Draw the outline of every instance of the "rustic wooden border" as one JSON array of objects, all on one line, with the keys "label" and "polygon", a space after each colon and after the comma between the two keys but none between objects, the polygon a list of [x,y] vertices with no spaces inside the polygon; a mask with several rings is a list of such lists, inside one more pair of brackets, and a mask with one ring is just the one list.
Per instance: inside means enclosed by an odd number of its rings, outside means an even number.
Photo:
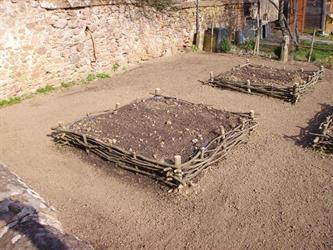
[{"label": "rustic wooden border", "polygon": [[[175,188],[187,185],[205,169],[212,164],[216,163],[224,157],[228,151],[246,139],[250,133],[254,130],[257,125],[254,115],[254,110],[247,113],[230,113],[240,115],[242,122],[238,126],[229,131],[225,131],[223,126],[219,127],[220,135],[210,141],[208,145],[200,149],[186,162],[181,162],[181,156],[175,154],[174,164],[156,161],[155,159],[150,158],[127,151],[112,144],[112,142],[106,143],[98,139],[73,131],[69,129],[73,123],[65,125],[61,124],[57,127],[52,129],[53,131],[51,135],[57,144],[74,146],[84,150],[89,153],[89,151],[99,156],[105,160],[115,163],[119,167],[137,173],[149,176],[165,184],[170,187]],[[185,102],[187,102],[176,98],[159,95],[155,95],[153,98],[157,97],[162,98],[169,98]],[[116,109],[103,112],[106,113],[116,112],[120,105],[116,105]],[[89,115],[91,118],[98,114]]]},{"label": "rustic wooden border", "polygon": [[[264,95],[280,99],[294,104],[298,102],[301,96],[305,94],[308,89],[313,86],[321,79],[324,77],[324,68],[322,65],[319,70],[315,71],[308,71],[300,70],[309,74],[308,79],[303,83],[297,83],[293,86],[287,87],[265,86],[266,85],[253,84],[249,82],[233,81],[223,79],[223,73],[215,77],[211,71],[210,75],[210,79],[203,83],[211,86],[216,87],[233,90],[249,94]],[[262,66],[250,64],[248,61],[246,64],[240,65],[236,67],[242,68],[249,66],[258,67]]]},{"label": "rustic wooden border", "polygon": [[318,132],[316,133],[309,133],[315,137],[313,141],[313,148],[318,149],[324,152],[328,153],[333,154],[333,136],[328,134],[327,132],[329,127],[332,126],[333,126],[333,114],[328,114],[330,115],[327,115],[325,120],[319,125]]}]

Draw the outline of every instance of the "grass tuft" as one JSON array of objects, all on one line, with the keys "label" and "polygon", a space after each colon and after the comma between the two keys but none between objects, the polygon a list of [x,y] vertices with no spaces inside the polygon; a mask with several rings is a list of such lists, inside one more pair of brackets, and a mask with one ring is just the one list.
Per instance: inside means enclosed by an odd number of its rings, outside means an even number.
[{"label": "grass tuft", "polygon": [[91,73],[87,75],[86,80],[86,81],[90,82],[91,81],[96,80],[96,76],[93,74]]},{"label": "grass tuft", "polygon": [[52,85],[47,85],[44,87],[38,88],[36,91],[36,93],[41,94],[45,94],[53,91],[56,90],[56,87]]},{"label": "grass tuft", "polygon": [[112,70],[115,72],[119,69],[120,65],[118,63],[114,63],[112,66]]},{"label": "grass tuft", "polygon": [[20,97],[14,97],[4,100],[0,100],[0,106],[1,108],[4,107],[20,103],[22,100],[22,98]]},{"label": "grass tuft", "polygon": [[68,88],[74,86],[76,84],[75,81],[71,81],[67,82],[62,82],[61,84],[61,88]]},{"label": "grass tuft", "polygon": [[96,76],[97,78],[102,79],[110,78],[111,77],[110,74],[102,72],[101,73],[97,73]]}]

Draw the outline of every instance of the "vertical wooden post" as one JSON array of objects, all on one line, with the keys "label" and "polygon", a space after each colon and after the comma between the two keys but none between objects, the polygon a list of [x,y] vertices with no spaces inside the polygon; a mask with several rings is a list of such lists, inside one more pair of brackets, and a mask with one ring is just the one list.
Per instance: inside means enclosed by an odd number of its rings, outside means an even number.
[{"label": "vertical wooden post", "polygon": [[212,21],[211,26],[211,34],[210,41],[211,45],[210,43],[211,48],[211,52],[213,52],[213,44],[214,30],[214,26],[212,25],[214,25]]},{"label": "vertical wooden post", "polygon": [[210,83],[213,83],[214,81],[214,73],[212,72],[210,72]]},{"label": "vertical wooden post", "polygon": [[180,155],[176,155],[174,156],[175,168],[180,169],[181,167],[181,156]]},{"label": "vertical wooden post", "polygon": [[225,130],[224,126],[220,126],[220,133],[222,137],[222,139],[225,139]]},{"label": "vertical wooden post", "polygon": [[309,52],[308,62],[311,62],[312,54],[313,54],[313,50],[315,39],[316,30],[314,28],[312,39],[310,53]]},{"label": "vertical wooden post", "polygon": [[260,15],[260,0],[257,0],[257,29],[256,40],[255,49],[256,55],[259,55],[260,49],[260,44],[261,32]]},{"label": "vertical wooden post", "polygon": [[319,78],[319,80],[322,80],[324,75],[324,67],[322,64],[320,67]]},{"label": "vertical wooden post", "polygon": [[322,3],[322,10],[321,23],[322,35],[325,35],[326,23],[327,10],[326,8],[327,4],[327,0],[323,0]]},{"label": "vertical wooden post", "polygon": [[288,62],[289,51],[289,47],[290,39],[288,35],[285,35],[284,38],[283,44],[282,44],[280,60],[285,63]]},{"label": "vertical wooden post", "polygon": [[255,116],[254,110],[250,110],[250,116],[252,120],[253,118],[254,120]]},{"label": "vertical wooden post", "polygon": [[156,88],[155,91],[155,95],[158,96],[160,95],[161,89],[160,88]]},{"label": "vertical wooden post", "polygon": [[299,98],[299,92],[298,94],[299,90],[299,83],[295,83],[294,88],[293,86],[293,91],[294,103],[298,103],[297,102]]},{"label": "vertical wooden post", "polygon": [[251,85],[250,80],[247,80],[247,89],[248,93],[251,93],[251,88],[250,87]]},{"label": "vertical wooden post", "polygon": [[205,148],[203,147],[201,147],[201,150],[200,159],[204,159],[204,154],[205,150],[204,152]]}]

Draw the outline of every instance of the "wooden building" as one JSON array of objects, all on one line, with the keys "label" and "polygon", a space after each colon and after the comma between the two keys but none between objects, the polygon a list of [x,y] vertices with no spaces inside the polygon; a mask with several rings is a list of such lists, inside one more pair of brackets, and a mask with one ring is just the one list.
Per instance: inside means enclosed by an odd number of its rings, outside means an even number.
[{"label": "wooden building", "polygon": [[[285,5],[290,27],[294,28],[295,23],[299,32],[311,31],[314,29],[320,30],[324,24],[324,30],[327,34],[332,32],[332,22],[333,4],[333,0],[291,0],[289,1],[285,1]],[[297,14],[297,22],[295,22],[295,17],[296,12]]]}]

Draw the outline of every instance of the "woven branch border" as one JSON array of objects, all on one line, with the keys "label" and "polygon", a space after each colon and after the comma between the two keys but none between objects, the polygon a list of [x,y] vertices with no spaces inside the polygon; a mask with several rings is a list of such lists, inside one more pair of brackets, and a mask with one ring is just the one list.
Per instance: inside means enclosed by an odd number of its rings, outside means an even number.
[{"label": "woven branch border", "polygon": [[[254,112],[250,111],[249,113],[239,113],[229,112],[238,115],[243,119],[241,124],[229,131],[225,131],[222,125],[219,129],[220,134],[209,142],[207,146],[200,149],[186,162],[178,162],[175,155],[175,164],[160,161],[127,151],[110,143],[106,143],[98,139],[73,131],[69,129],[73,123],[65,125],[61,124],[57,127],[52,129],[52,136],[57,144],[74,146],[86,151],[94,153],[103,159],[114,163],[119,167],[130,171],[148,176],[163,183],[172,188],[189,185],[193,179],[199,175],[204,169],[220,160],[234,147],[245,140],[255,128],[258,123],[255,121]],[[163,96],[159,95],[158,97],[166,98],[170,98],[184,102],[187,102],[176,98]],[[116,109],[112,111],[103,111],[103,113],[112,112],[116,111]],[[89,117],[97,116],[95,115]]]},{"label": "woven branch border", "polygon": [[[264,86],[266,85],[253,84],[248,82],[234,81],[223,79],[223,74],[219,74],[218,76],[214,77],[212,71],[209,80],[203,83],[211,86],[229,89],[249,94],[264,95],[284,100],[290,102],[294,104],[298,102],[301,96],[311,87],[315,85],[318,81],[324,77],[324,68],[322,65],[318,71],[302,71],[303,73],[305,72],[309,74],[308,78],[305,82],[300,84],[296,83],[294,86],[288,87]],[[249,66],[258,67],[249,63],[237,66],[237,67],[241,68]]]},{"label": "woven branch border", "polygon": [[309,133],[315,137],[313,141],[313,147],[316,149],[318,149],[328,153],[333,154],[333,136],[328,134],[328,130],[330,126],[333,126],[333,115],[328,115],[325,120],[325,121],[320,124],[318,133]]}]

